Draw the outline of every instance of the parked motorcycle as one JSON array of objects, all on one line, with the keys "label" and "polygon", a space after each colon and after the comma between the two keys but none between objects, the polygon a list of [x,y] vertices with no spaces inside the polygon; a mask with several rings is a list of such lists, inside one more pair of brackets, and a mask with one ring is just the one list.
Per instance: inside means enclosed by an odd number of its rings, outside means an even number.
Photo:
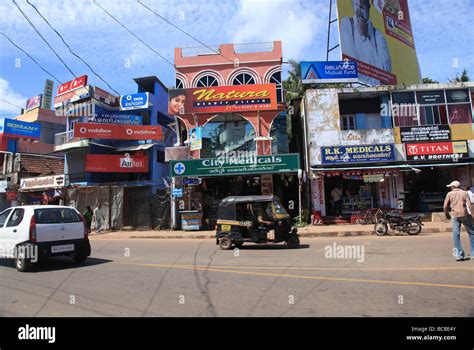
[{"label": "parked motorcycle", "polygon": [[421,231],[423,225],[421,220],[424,216],[423,214],[419,214],[410,216],[402,216],[398,214],[390,213],[383,213],[381,217],[377,219],[374,227],[376,235],[382,236],[388,233],[390,227],[391,231],[396,231],[408,233],[410,235],[418,235]]}]

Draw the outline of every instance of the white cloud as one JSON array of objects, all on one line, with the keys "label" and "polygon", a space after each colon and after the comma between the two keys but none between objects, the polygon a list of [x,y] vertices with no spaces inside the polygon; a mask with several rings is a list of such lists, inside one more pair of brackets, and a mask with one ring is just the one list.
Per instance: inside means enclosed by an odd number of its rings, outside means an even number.
[{"label": "white cloud", "polygon": [[[24,107],[26,104],[26,97],[23,97],[20,93],[16,92],[10,87],[10,83],[6,80],[0,77],[0,98],[20,107]],[[11,115],[15,114],[20,115],[20,108],[4,102],[0,100],[0,116],[7,114]]]},{"label": "white cloud", "polygon": [[266,41],[281,40],[283,45],[284,54],[285,58],[302,59],[306,50],[315,45],[315,38],[320,31],[325,31],[324,25],[328,14],[325,4],[321,3],[313,3],[307,4],[294,1],[274,1],[266,0],[262,1],[248,0],[241,0],[238,11],[234,16],[231,23],[225,27],[227,31],[231,36],[234,43],[264,42]]}]

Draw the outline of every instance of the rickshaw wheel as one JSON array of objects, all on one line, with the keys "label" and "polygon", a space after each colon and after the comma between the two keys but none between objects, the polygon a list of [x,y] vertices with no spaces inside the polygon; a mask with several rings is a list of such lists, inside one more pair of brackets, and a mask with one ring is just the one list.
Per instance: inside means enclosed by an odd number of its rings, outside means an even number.
[{"label": "rickshaw wheel", "polygon": [[299,239],[297,236],[291,235],[286,242],[288,248],[298,248],[300,243]]},{"label": "rickshaw wheel", "polygon": [[232,246],[232,241],[231,239],[227,237],[224,237],[219,240],[219,245],[222,250],[230,250]]}]

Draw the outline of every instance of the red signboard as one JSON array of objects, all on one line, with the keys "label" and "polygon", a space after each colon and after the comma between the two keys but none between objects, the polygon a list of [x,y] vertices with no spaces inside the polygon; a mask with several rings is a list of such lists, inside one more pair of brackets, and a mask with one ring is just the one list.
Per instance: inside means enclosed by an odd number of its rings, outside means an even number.
[{"label": "red signboard", "polygon": [[414,160],[418,161],[431,160],[452,160],[467,157],[468,151],[467,145],[466,141],[455,141],[451,142],[420,143],[411,143],[405,144],[407,156],[407,160]]},{"label": "red signboard", "polygon": [[62,95],[63,94],[74,90],[87,85],[88,76],[87,75],[83,75],[83,76],[77,78],[60,85],[57,90],[56,96]]},{"label": "red signboard", "polygon": [[[180,90],[185,92],[181,95],[175,94],[180,100],[184,100],[184,113],[188,114],[195,113],[212,113],[231,112],[277,110],[276,84],[253,84],[251,85],[221,86],[192,88]],[[169,108],[173,113],[178,114],[173,108]],[[170,107],[173,107],[173,98],[170,102]]]},{"label": "red signboard", "polygon": [[163,133],[161,126],[150,126],[132,125],[112,124],[90,123],[74,123],[74,138],[96,138],[124,140],[162,140]]},{"label": "red signboard", "polygon": [[137,173],[148,173],[148,156],[136,156],[127,154],[123,155],[106,155],[86,154],[86,172],[106,172]]}]

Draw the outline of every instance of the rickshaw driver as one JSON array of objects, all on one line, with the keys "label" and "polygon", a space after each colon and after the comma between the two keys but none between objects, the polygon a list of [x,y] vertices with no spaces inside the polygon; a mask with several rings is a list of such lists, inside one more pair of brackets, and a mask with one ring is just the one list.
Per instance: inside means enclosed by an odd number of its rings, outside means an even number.
[{"label": "rickshaw driver", "polygon": [[268,221],[269,217],[268,218],[267,208],[268,210],[267,204],[263,204],[259,206],[258,213],[257,217],[258,223],[266,226],[270,229],[272,228],[273,224],[273,222],[272,221]]}]

